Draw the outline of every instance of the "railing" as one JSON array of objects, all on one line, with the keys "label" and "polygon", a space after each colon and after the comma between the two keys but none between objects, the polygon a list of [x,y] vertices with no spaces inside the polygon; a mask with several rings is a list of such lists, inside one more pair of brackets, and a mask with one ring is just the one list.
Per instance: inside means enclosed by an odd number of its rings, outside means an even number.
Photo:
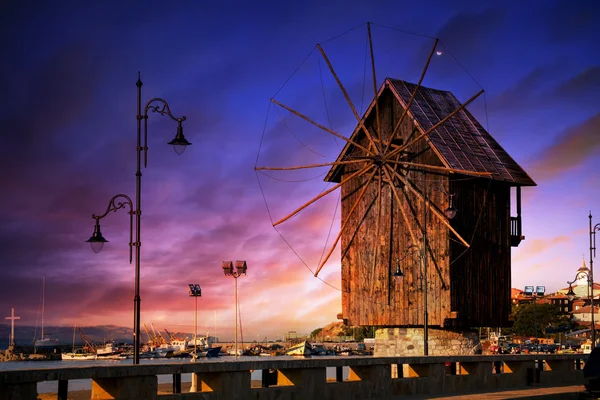
[{"label": "railing", "polygon": [[519,217],[510,217],[510,224],[511,246],[513,247],[517,247],[524,238],[522,235],[521,222],[521,218]]},{"label": "railing", "polygon": [[[274,358],[236,362],[212,361],[180,364],[125,365],[6,371],[0,372],[0,400],[33,400],[37,398],[37,382],[58,381],[58,399],[67,399],[68,380],[81,379],[92,379],[92,399],[158,399],[162,400],[185,399],[221,400],[228,399],[320,399],[397,398],[413,395],[437,395],[495,391],[505,389],[525,388],[532,385],[543,387],[576,385],[583,384],[583,356],[578,354],[535,354],[531,355],[393,357],[354,357]],[[158,395],[157,375],[173,375],[173,394]],[[191,373],[198,393],[181,393],[181,374]],[[262,387],[251,387],[251,373],[255,370],[263,370]],[[327,380],[327,368],[336,368],[336,379]]]}]

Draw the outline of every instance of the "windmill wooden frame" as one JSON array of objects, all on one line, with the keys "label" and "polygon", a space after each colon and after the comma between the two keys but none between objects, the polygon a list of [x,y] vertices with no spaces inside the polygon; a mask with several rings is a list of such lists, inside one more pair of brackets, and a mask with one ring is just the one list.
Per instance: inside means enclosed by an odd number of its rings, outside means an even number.
[{"label": "windmill wooden frame", "polygon": [[[274,103],[347,143],[334,162],[288,167],[256,167],[257,170],[288,170],[332,166],[325,180],[336,184],[273,224],[278,226],[336,189],[341,188],[342,207],[340,231],[316,270],[315,275],[324,267],[337,245],[341,243],[342,269],[342,318],[348,325],[393,326],[423,326],[429,304],[428,325],[458,328],[478,326],[506,326],[510,310],[510,249],[522,240],[520,207],[522,186],[535,186],[534,182],[465,108],[484,91],[479,92],[462,104],[451,93],[421,86],[438,43],[436,39],[417,85],[387,77],[378,89],[370,28],[367,23],[374,97],[363,117],[359,116],[348,94],[321,46],[317,46],[357,120],[357,126],[347,138],[274,99]],[[449,205],[452,197],[459,212],[451,222],[443,212]],[[510,215],[511,190],[516,187],[517,217]],[[391,274],[401,268],[403,279],[395,280]],[[420,244],[421,251],[417,257],[408,250]]]}]

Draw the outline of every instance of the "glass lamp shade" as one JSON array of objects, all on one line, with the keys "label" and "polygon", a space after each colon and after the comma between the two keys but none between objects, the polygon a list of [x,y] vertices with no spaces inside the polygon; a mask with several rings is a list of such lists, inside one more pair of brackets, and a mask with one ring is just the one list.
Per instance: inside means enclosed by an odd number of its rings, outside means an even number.
[{"label": "glass lamp shade", "polygon": [[398,279],[404,276],[404,275],[398,266],[396,270],[391,276],[397,279]]},{"label": "glass lamp shade", "polygon": [[176,153],[176,154],[181,155],[185,152],[187,146],[191,145],[192,144],[188,141],[187,141],[183,133],[183,129],[181,123],[179,123],[179,125],[177,129],[177,133],[174,139],[167,144],[174,146],[173,147],[173,148]]},{"label": "glass lamp shade", "polygon": [[450,195],[449,204],[448,208],[445,210],[445,214],[449,220],[453,219],[455,216],[457,212],[457,210],[454,205],[453,195]]},{"label": "glass lamp shade", "polygon": [[569,301],[571,301],[575,298],[575,294],[571,285],[569,287],[569,291],[567,293],[567,297]]},{"label": "glass lamp shade", "polygon": [[455,216],[457,212],[456,208],[452,207],[450,209],[450,207],[444,211],[448,219],[453,219]]},{"label": "glass lamp shade", "polygon": [[103,236],[100,230],[100,226],[97,220],[96,222],[93,234],[86,242],[90,243],[92,249],[95,253],[99,253],[103,248],[104,244],[108,242]]}]

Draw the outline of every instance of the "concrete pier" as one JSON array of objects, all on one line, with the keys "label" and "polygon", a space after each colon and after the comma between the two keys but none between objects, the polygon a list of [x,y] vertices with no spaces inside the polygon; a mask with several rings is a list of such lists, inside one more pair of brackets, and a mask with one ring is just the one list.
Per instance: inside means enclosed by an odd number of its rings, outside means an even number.
[{"label": "concrete pier", "polygon": [[[37,381],[59,381],[59,399],[66,399],[69,379],[93,379],[91,399],[197,399],[212,400],[245,399],[275,400],[320,399],[340,400],[351,399],[403,399],[409,396],[437,396],[492,392],[502,390],[582,385],[584,381],[582,368],[586,356],[578,354],[536,354],[532,355],[497,355],[405,357],[356,357],[270,358],[236,362],[215,360],[199,363],[180,364],[124,365],[5,371],[0,372],[0,400],[35,400],[37,396]],[[175,383],[185,373],[192,373],[197,383],[195,393],[157,395],[157,375],[172,375]],[[252,387],[250,377],[253,370],[263,370],[263,388]],[[335,368],[336,380],[327,380],[327,368]],[[173,384],[174,389],[182,386]]]}]

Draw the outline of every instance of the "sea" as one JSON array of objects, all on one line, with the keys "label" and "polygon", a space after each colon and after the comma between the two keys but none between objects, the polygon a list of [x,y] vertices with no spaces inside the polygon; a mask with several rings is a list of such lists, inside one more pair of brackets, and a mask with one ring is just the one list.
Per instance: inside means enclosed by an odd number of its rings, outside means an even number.
[{"label": "sea", "polygon": [[[85,360],[71,361],[67,360],[45,361],[14,361],[0,362],[0,371],[14,370],[37,369],[78,368],[78,367],[124,365],[132,365],[132,359],[126,359],[124,360]],[[171,358],[169,359],[141,359],[139,364],[166,364],[187,363],[191,362],[189,358]],[[92,379],[81,379],[79,380],[69,380],[69,391],[87,390],[91,390],[92,384]],[[46,381],[37,383],[38,393],[52,393],[58,391],[58,381]],[[222,356],[217,359],[222,362],[233,362],[257,360],[265,360],[265,357],[255,356],[241,356],[236,359],[232,356]],[[173,375],[158,375],[158,383],[172,383]],[[251,374],[251,380],[262,380],[262,370],[254,370]],[[335,378],[336,374],[335,367],[327,367],[327,378]],[[182,382],[191,382],[192,373],[188,374],[182,374]],[[200,358],[195,361],[199,363],[208,361],[215,362],[215,358],[207,359]],[[279,359],[297,359],[297,357],[289,356],[275,356]],[[348,373],[347,368],[344,368],[344,375],[346,380]]]}]

